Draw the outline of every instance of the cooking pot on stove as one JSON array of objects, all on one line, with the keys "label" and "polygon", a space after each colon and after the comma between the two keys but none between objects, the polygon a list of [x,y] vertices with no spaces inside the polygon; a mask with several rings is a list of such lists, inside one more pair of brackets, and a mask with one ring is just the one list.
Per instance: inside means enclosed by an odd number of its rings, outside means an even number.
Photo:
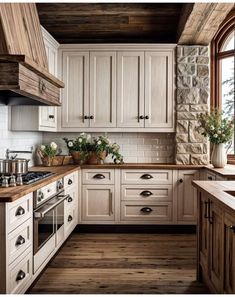
[{"label": "cooking pot on stove", "polygon": [[30,160],[28,159],[20,158],[17,158],[13,159],[0,159],[0,173],[3,174],[26,174],[28,171],[28,164]]}]

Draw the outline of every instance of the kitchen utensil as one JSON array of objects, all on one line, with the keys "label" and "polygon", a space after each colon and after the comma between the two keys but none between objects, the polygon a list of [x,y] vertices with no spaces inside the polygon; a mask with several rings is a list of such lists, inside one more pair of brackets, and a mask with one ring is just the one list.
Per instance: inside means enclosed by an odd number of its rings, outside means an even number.
[{"label": "kitchen utensil", "polygon": [[18,174],[16,178],[16,185],[19,186],[23,185],[23,181],[22,176],[21,174]]},{"label": "kitchen utensil", "polygon": [[15,187],[16,185],[16,179],[14,175],[11,175],[9,185],[11,187]]},{"label": "kitchen utensil", "polygon": [[0,173],[7,174],[26,174],[28,171],[28,164],[30,160],[28,159],[21,158],[18,158],[14,159],[5,159],[1,160],[1,164],[0,167],[1,171]]},{"label": "kitchen utensil", "polygon": [[0,185],[4,188],[10,187],[9,186],[8,181],[9,177],[5,176],[3,176],[2,179],[2,185]]}]

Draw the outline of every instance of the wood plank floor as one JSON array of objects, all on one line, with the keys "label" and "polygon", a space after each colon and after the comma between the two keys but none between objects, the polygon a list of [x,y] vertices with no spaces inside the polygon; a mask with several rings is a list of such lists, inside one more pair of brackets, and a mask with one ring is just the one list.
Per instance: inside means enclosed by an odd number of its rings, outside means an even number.
[{"label": "wood plank floor", "polygon": [[200,283],[196,282],[196,236],[191,234],[180,235],[175,234],[86,234],[73,233],[69,239],[43,273],[34,286],[28,293],[35,294],[53,293],[70,294],[126,294],[130,293],[141,294],[199,294],[208,293],[207,289]]}]

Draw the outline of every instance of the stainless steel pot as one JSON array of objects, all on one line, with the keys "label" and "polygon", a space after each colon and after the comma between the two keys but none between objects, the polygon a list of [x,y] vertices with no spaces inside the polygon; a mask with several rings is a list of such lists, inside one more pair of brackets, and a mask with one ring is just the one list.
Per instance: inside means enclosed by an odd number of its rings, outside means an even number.
[{"label": "stainless steel pot", "polygon": [[0,162],[0,173],[5,174],[26,174],[28,171],[28,164],[30,160],[22,158],[18,158],[14,159],[1,159]]}]

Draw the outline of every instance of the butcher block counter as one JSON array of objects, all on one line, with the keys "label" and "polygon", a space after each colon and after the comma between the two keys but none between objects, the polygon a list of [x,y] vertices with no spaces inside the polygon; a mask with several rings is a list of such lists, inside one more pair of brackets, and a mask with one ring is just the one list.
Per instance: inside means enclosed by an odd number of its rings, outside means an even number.
[{"label": "butcher block counter", "polygon": [[46,186],[46,185],[59,179],[70,173],[71,173],[81,168],[77,165],[68,165],[68,166],[46,167],[40,166],[32,167],[31,166],[30,171],[49,171],[53,173],[55,173],[54,174],[44,179],[38,181],[29,185],[25,185],[13,187],[4,188],[0,188],[0,202],[12,202],[42,187]]},{"label": "butcher block counter", "polygon": [[82,169],[98,169],[96,168],[103,169],[116,169],[114,168],[121,169],[186,169],[200,169],[204,168],[204,165],[181,165],[175,164],[147,163],[126,163],[120,164],[106,163],[108,164],[96,165],[90,165],[86,164],[81,166]]}]

